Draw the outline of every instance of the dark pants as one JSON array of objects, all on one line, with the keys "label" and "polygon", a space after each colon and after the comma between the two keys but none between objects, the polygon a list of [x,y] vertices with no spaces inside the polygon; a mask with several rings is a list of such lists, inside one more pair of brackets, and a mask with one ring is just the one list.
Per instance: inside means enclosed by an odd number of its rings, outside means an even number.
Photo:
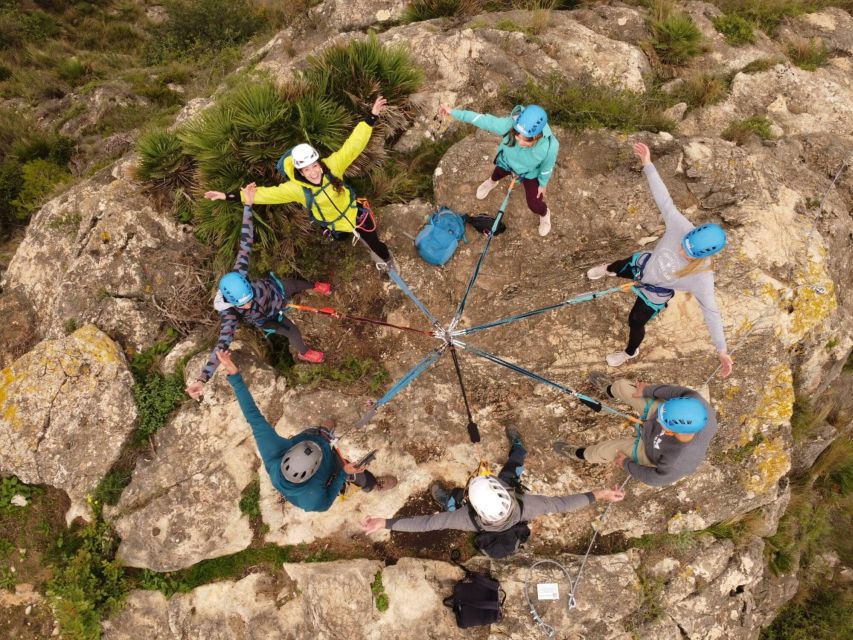
[{"label": "dark pants", "polygon": [[[634,355],[645,337],[645,325],[660,311],[648,305],[642,298],[638,296],[628,316],[629,336],[628,343],[625,350],[627,354]],[[634,279],[636,275],[631,266],[631,257],[616,261],[607,266],[607,270],[623,278]]]},{"label": "dark pants", "polygon": [[[271,332],[286,337],[293,348],[300,354],[304,354],[308,349],[304,342],[300,331],[295,324],[282,314],[278,320],[269,320],[263,324],[263,328],[265,332]],[[301,279],[291,278],[280,279],[283,285],[288,299],[299,293],[313,288],[313,283]]]},{"label": "dark pants", "polygon": [[365,470],[365,471],[355,474],[347,476],[347,481],[359,487],[366,492],[370,492],[376,487],[376,477],[369,471]]},{"label": "dark pants", "polygon": [[[376,229],[369,231],[359,230],[359,236],[367,245],[381,260],[386,261],[390,260],[391,256],[388,246],[379,239]],[[353,233],[340,232],[336,232],[331,236],[336,240],[341,241],[351,239]]]},{"label": "dark pants", "polygon": [[[531,211],[540,216],[545,216],[548,209],[543,197],[538,197],[539,182],[535,179],[522,179],[521,181],[524,187],[528,206]],[[509,172],[496,165],[491,176],[491,180],[498,181],[511,174]]]}]

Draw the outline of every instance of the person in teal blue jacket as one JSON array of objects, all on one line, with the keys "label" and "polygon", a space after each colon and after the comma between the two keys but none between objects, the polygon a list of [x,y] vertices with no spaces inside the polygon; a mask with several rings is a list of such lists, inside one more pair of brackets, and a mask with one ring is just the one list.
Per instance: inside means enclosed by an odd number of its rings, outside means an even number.
[{"label": "person in teal blue jacket", "polygon": [[552,176],[559,149],[559,143],[548,125],[546,112],[538,105],[516,106],[509,116],[503,117],[452,108],[446,105],[441,105],[439,113],[502,136],[494,162],[495,167],[490,177],[479,186],[476,193],[477,199],[485,199],[501,179],[512,173],[518,176],[524,187],[528,206],[532,212],[539,216],[539,236],[546,236],[551,230],[550,211],[544,199],[548,183]]},{"label": "person in teal blue jacket", "polygon": [[398,481],[392,476],[375,476],[363,467],[359,467],[348,461],[332,443],[333,437],[328,430],[320,428],[309,428],[290,438],[280,437],[261,413],[228,351],[217,351],[219,361],[228,373],[227,379],[234,391],[243,414],[250,426],[266,470],[274,487],[293,505],[306,511],[327,511],[343,491],[346,483],[351,482],[368,492],[373,490],[384,491],[395,487]]}]

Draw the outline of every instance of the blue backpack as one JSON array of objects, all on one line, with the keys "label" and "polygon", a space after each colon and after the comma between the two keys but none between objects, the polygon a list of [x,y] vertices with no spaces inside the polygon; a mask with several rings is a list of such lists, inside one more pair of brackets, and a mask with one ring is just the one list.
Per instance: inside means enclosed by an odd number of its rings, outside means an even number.
[{"label": "blue backpack", "polygon": [[430,264],[438,266],[444,265],[453,255],[461,238],[467,244],[468,240],[465,233],[464,217],[445,206],[441,206],[437,212],[431,215],[425,227],[420,231],[415,239],[415,245],[421,257]]}]

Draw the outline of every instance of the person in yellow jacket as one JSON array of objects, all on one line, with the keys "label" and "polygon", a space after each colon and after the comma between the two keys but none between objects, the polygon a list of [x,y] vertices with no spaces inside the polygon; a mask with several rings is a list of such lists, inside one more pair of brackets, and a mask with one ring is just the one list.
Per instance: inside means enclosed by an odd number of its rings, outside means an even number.
[{"label": "person in yellow jacket", "polygon": [[[388,102],[383,96],[378,96],[374,103],[370,114],[356,126],[341,148],[322,160],[317,150],[309,144],[299,144],[282,156],[278,163],[279,172],[289,180],[274,187],[257,187],[254,204],[274,204],[299,203],[307,208],[311,222],[322,227],[334,240],[347,240],[355,234],[370,248],[372,257],[380,269],[396,269],[392,256],[387,246],[378,237],[375,220],[371,214],[357,202],[354,190],[342,180],[343,174],[368,144],[376,121]],[[241,194],[208,191],[203,196],[210,200],[241,200]]]}]

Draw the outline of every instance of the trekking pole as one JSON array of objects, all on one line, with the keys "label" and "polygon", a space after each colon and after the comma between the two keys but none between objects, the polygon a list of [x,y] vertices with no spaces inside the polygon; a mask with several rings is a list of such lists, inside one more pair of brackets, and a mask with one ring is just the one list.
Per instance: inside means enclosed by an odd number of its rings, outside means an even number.
[{"label": "trekking pole", "polygon": [[517,181],[517,177],[514,173],[512,180],[492,226],[491,233],[487,234],[485,245],[472,274],[465,292],[459,304],[456,312],[448,328],[448,332],[453,332],[462,316],[469,295],[478,275],[493,238],[508,205],[511,193]]},{"label": "trekking pole", "polygon": [[470,440],[474,444],[480,443],[481,439],[477,424],[474,422],[467,397],[459,364],[455,346],[450,344],[450,352],[452,356],[463,399],[467,414],[468,420],[467,428]]}]

